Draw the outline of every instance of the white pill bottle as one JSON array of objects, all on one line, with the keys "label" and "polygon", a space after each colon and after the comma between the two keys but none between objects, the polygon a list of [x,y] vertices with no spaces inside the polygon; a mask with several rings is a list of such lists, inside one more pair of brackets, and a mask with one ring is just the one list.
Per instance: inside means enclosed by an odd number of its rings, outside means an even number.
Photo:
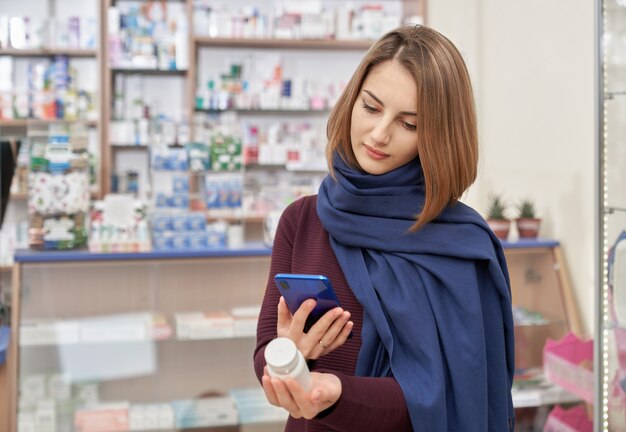
[{"label": "white pill bottle", "polygon": [[281,379],[291,378],[295,380],[301,385],[303,389],[308,391],[310,387],[310,373],[305,360],[302,354],[290,338],[280,337],[273,340],[266,346],[265,353],[265,358],[267,365],[268,373],[271,377],[275,377]]}]

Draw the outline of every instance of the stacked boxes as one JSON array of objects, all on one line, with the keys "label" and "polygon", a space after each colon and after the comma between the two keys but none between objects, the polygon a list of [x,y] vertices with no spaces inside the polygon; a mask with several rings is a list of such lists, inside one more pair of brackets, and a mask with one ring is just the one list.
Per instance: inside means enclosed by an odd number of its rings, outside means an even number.
[{"label": "stacked boxes", "polygon": [[52,125],[45,140],[32,139],[30,150],[29,196],[28,201],[30,247],[40,249],[69,249],[85,245],[87,240],[86,215],[89,208],[90,193],[89,186],[88,159],[87,154],[84,150],[82,140],[70,140],[69,132],[65,127]]},{"label": "stacked boxes", "polygon": [[209,248],[217,248],[226,246],[226,225],[221,223],[207,224],[204,213],[200,212],[165,212],[161,211],[154,214],[152,218],[153,242],[153,250],[201,250]]}]

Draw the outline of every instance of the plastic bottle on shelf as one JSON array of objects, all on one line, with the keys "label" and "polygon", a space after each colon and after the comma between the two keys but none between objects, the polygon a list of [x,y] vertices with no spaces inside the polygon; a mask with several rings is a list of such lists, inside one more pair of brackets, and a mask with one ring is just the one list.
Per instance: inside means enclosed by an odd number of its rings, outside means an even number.
[{"label": "plastic bottle on shelf", "polygon": [[310,373],[305,360],[302,354],[297,348],[294,342],[288,338],[280,337],[271,341],[267,346],[265,350],[265,358],[267,365],[269,375],[283,380],[289,378],[296,380],[306,391],[310,386]]}]

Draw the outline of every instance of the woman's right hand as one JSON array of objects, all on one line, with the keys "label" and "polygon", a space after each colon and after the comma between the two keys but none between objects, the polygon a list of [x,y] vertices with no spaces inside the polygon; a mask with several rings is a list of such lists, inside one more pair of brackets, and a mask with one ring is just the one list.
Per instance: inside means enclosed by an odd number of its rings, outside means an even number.
[{"label": "woman's right hand", "polygon": [[306,360],[313,360],[333,351],[345,343],[353,327],[353,322],[349,320],[351,314],[339,307],[332,309],[324,314],[305,334],[303,330],[307,319],[317,303],[314,299],[305,300],[293,316],[289,311],[283,297],[281,297],[278,306],[277,333],[278,337],[286,337],[292,340],[303,355]]}]

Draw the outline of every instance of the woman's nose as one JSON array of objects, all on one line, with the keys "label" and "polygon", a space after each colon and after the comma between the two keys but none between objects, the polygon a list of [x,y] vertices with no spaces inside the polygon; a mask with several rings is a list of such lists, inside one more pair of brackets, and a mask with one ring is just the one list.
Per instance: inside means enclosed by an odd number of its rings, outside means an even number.
[{"label": "woman's nose", "polygon": [[384,145],[389,144],[391,136],[389,122],[382,119],[376,123],[370,134],[371,138],[375,144]]}]

